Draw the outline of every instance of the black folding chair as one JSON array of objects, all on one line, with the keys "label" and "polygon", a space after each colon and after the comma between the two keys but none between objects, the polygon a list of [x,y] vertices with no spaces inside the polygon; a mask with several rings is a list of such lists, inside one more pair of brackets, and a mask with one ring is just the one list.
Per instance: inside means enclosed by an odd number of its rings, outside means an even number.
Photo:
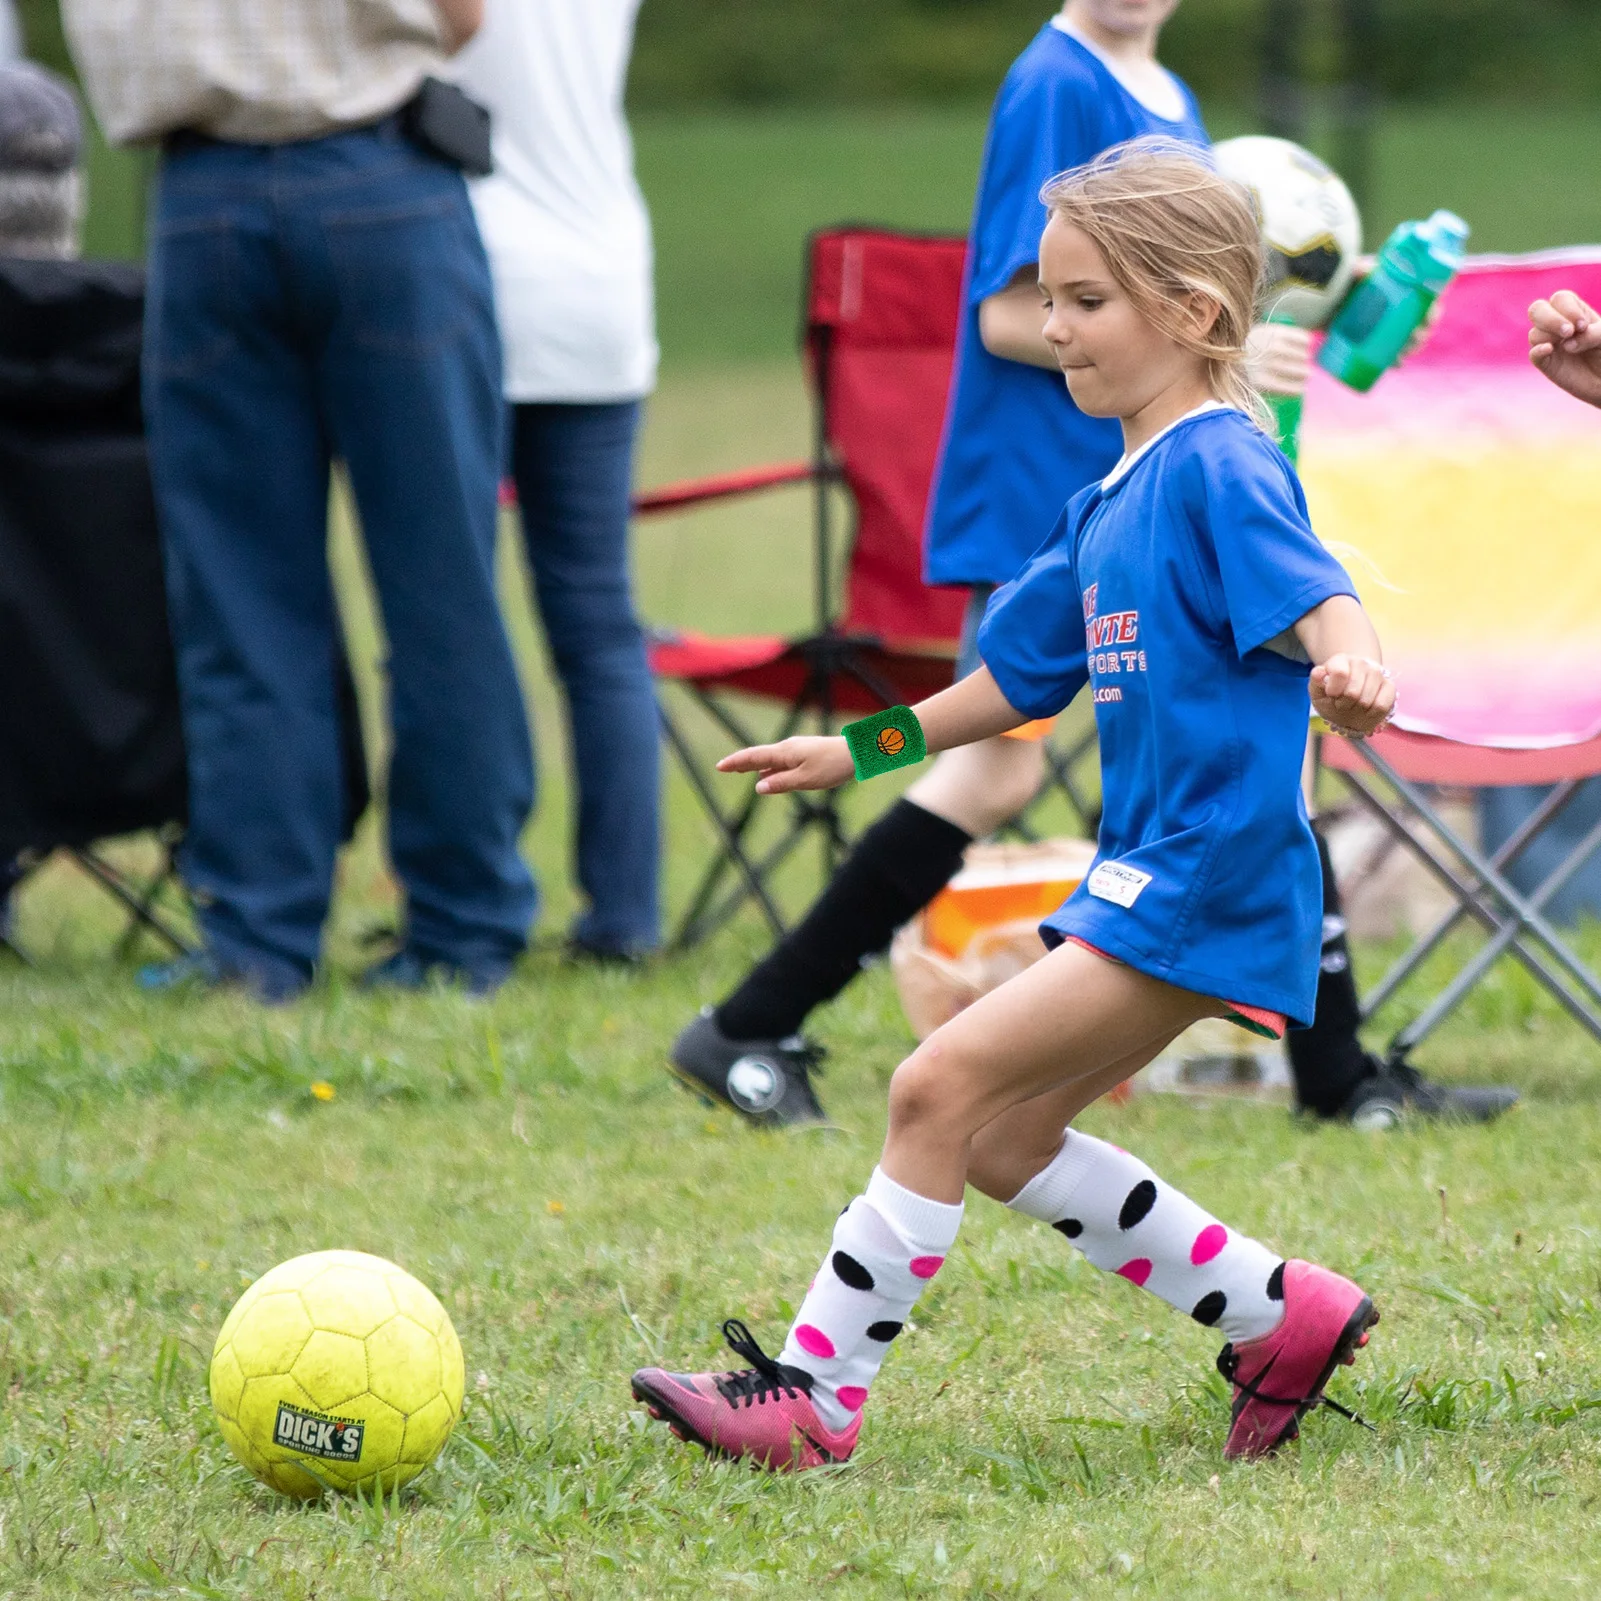
[{"label": "black folding chair", "polygon": [[[186,934],[164,904],[175,884],[173,859],[186,816],[186,765],[160,548],[138,395],[144,274],[126,264],[0,259],[0,685],[0,945],[22,956],[3,910],[19,886],[60,850],[128,914],[123,949],[143,930],[177,954],[190,949]],[[352,827],[367,803],[366,768],[348,665],[340,652],[339,675],[344,715],[347,822]],[[146,831],[155,837],[156,868],[141,878],[121,869],[100,846],[106,839]]]}]

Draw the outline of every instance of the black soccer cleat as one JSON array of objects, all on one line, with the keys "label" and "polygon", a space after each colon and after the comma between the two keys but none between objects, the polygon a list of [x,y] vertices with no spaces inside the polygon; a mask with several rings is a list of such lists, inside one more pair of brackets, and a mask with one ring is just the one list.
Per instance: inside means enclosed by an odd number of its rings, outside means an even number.
[{"label": "black soccer cleat", "polygon": [[1512,1107],[1519,1100],[1519,1091],[1507,1086],[1454,1086],[1432,1082],[1406,1063],[1376,1064],[1378,1070],[1358,1082],[1331,1120],[1344,1121],[1359,1129],[1390,1130],[1409,1117],[1444,1122],[1489,1123]]},{"label": "black soccer cleat", "polygon": [[721,1032],[712,1007],[708,1006],[680,1033],[670,1052],[669,1067],[682,1083],[704,1098],[728,1106],[752,1123],[768,1126],[796,1126],[827,1123],[827,1117],[812,1087],[810,1074],[818,1068],[824,1048],[798,1035],[781,1040],[733,1040]]}]

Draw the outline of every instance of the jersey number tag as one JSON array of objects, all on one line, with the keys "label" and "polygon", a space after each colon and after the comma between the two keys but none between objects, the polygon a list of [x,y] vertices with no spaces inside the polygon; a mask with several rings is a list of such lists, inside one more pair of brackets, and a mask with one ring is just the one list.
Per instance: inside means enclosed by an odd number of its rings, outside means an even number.
[{"label": "jersey number tag", "polygon": [[1151,875],[1120,863],[1107,861],[1096,866],[1089,876],[1087,886],[1089,894],[1126,908],[1132,907],[1145,887],[1153,880]]}]

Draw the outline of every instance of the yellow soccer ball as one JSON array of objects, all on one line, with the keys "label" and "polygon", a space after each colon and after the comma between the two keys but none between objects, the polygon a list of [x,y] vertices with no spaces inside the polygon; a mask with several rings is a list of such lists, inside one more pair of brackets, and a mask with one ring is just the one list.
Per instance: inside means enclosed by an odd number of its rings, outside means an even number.
[{"label": "yellow soccer ball", "polygon": [[270,1270],[247,1289],[224,1321],[214,1348],[209,1373],[210,1396],[222,1434],[239,1460],[265,1484],[291,1497],[314,1498],[325,1490],[389,1492],[416,1477],[438,1456],[460,1415],[465,1384],[462,1351],[448,1314],[431,1291],[395,1264],[362,1252],[333,1250],[299,1256]]}]

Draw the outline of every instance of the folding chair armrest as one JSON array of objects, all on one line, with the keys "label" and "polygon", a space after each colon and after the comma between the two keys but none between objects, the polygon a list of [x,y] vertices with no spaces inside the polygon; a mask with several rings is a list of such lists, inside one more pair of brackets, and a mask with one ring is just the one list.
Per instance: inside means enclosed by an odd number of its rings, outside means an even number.
[{"label": "folding chair armrest", "polygon": [[790,484],[810,481],[817,476],[817,469],[812,462],[790,462],[672,483],[637,494],[632,502],[635,515],[646,516],[667,513],[705,502],[738,496]]}]

